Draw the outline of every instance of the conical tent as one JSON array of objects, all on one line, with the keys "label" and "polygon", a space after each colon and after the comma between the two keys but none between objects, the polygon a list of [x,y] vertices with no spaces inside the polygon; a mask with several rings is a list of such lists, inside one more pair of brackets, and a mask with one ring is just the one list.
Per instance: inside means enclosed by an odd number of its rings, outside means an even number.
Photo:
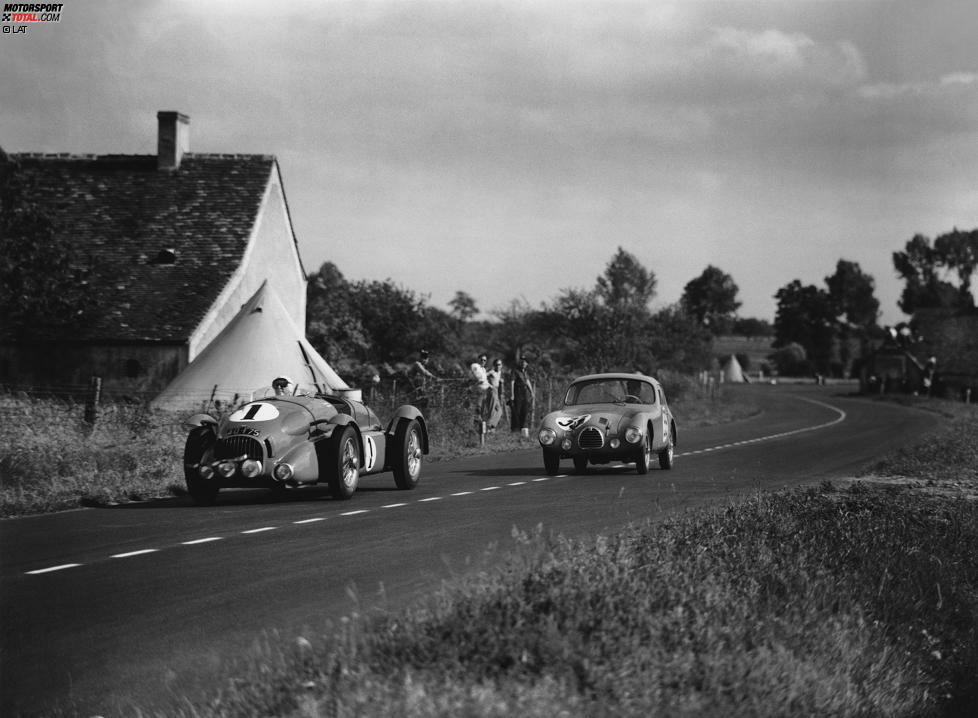
[{"label": "conical tent", "polygon": [[285,376],[300,385],[317,386],[324,392],[350,388],[308,342],[292,320],[279,297],[266,281],[225,328],[164,390],[152,403],[156,407],[170,409],[193,409],[214,400],[233,403],[250,400],[256,390],[270,386],[274,377]]},{"label": "conical tent", "polygon": [[725,382],[736,383],[745,383],[745,378],[741,366],[735,355],[731,355],[724,369],[723,377]]}]

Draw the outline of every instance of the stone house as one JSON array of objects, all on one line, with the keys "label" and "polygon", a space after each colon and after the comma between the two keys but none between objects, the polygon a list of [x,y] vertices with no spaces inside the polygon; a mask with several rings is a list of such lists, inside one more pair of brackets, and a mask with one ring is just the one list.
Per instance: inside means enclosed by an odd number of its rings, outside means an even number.
[{"label": "stone house", "polygon": [[[161,391],[213,342],[260,289],[275,295],[300,333],[304,332],[306,318],[306,274],[301,260],[278,165],[274,156],[194,153],[190,151],[190,120],[180,112],[160,111],[158,117],[157,155],[89,155],[11,154],[8,158],[32,188],[32,200],[44,207],[59,234],[84,248],[92,261],[122,268],[106,285],[92,288],[109,296],[110,309],[77,335],[29,343],[5,342],[0,348],[0,383],[20,387],[90,384],[92,376],[101,377],[106,392],[150,397]],[[247,356],[228,359],[247,362]]]}]

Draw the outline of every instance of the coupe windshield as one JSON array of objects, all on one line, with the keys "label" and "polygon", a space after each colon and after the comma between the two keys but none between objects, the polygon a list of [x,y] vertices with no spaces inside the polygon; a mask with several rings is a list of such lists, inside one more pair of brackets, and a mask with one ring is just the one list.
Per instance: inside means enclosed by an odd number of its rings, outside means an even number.
[{"label": "coupe windshield", "polygon": [[569,387],[564,401],[565,405],[572,405],[602,403],[617,403],[656,404],[655,388],[648,382],[636,379],[601,378],[587,381],[575,382]]}]

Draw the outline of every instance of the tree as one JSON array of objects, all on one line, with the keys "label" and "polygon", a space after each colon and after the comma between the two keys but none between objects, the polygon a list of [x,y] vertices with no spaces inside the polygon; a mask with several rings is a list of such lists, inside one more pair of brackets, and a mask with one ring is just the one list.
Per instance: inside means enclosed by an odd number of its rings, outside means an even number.
[{"label": "tree", "polygon": [[732,331],[736,334],[744,336],[748,338],[759,336],[769,336],[773,335],[773,329],[770,322],[766,320],[755,318],[738,318],[734,320]]},{"label": "tree", "polygon": [[793,343],[798,343],[821,371],[828,371],[834,343],[837,337],[834,305],[827,291],[823,290],[812,285],[802,285],[799,280],[794,280],[777,291],[775,298],[779,301],[774,323],[775,333],[774,348],[781,348]]},{"label": "tree", "polygon": [[473,297],[464,291],[458,290],[452,300],[449,301],[450,310],[449,314],[453,317],[457,319],[460,324],[464,324],[478,314],[479,310]]},{"label": "tree", "polygon": [[370,355],[370,345],[367,333],[351,302],[352,287],[333,262],[325,262],[317,273],[309,277],[307,288],[307,336],[310,342],[321,354],[340,368],[354,358]]},{"label": "tree", "polygon": [[93,325],[101,315],[109,299],[108,293],[91,291],[90,284],[93,278],[92,262],[72,240],[68,234],[57,232],[53,221],[39,204],[30,199],[37,194],[33,190],[31,180],[0,149],[0,314],[3,318],[2,333],[4,337],[17,340],[52,339],[67,334],[78,335]]},{"label": "tree", "polygon": [[677,304],[665,308],[654,314],[649,323],[649,354],[651,358],[651,365],[643,368],[648,372],[666,369],[690,373],[703,369],[709,365],[712,345],[712,336],[708,330]]},{"label": "tree", "polygon": [[734,313],[742,304],[736,299],[739,289],[732,277],[710,264],[700,276],[687,283],[680,301],[682,308],[702,325],[708,327],[715,337],[727,332],[732,328]]},{"label": "tree", "polygon": [[[894,268],[906,283],[897,306],[905,313],[910,315],[922,308],[969,309],[974,306],[974,298],[970,290],[972,277],[978,264],[978,229],[963,233],[955,228],[952,232],[939,236],[932,246],[928,237],[918,234],[908,241],[903,251],[893,253]],[[955,274],[959,282],[956,286],[951,280]]]},{"label": "tree", "polygon": [[606,267],[603,275],[598,277],[595,292],[596,298],[609,308],[623,312],[636,311],[647,314],[649,302],[655,297],[657,280],[653,272],[642,265],[635,256],[618,247],[617,251]]},{"label": "tree", "polygon": [[874,297],[875,285],[873,277],[863,273],[858,263],[840,259],[837,264],[835,274],[825,278],[830,298],[835,310],[836,316],[845,316],[846,320],[851,324],[866,328],[875,325],[879,312],[879,301]]}]

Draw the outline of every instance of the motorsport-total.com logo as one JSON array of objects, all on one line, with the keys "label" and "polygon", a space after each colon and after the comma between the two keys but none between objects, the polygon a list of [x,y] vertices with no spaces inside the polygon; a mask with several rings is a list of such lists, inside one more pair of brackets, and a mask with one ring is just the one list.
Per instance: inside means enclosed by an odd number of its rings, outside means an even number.
[{"label": "motorsport-total.com logo", "polygon": [[30,24],[60,22],[63,3],[4,3],[2,14],[0,22],[4,23],[2,29],[3,34],[11,34],[26,33]]}]

